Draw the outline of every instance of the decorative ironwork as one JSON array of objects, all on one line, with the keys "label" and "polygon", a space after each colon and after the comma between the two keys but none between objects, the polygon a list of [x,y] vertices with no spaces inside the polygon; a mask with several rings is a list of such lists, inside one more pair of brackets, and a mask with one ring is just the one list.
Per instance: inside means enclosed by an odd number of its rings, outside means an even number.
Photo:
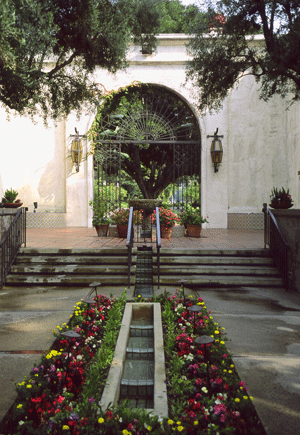
[{"label": "decorative ironwork", "polygon": [[287,291],[289,287],[289,270],[288,253],[290,249],[289,245],[285,239],[278,225],[275,217],[271,210],[268,208],[266,203],[263,204],[264,220],[264,239],[265,249],[268,244],[271,254],[274,259],[275,263],[283,278],[286,289]]},{"label": "decorative ironwork", "polygon": [[22,207],[18,211],[4,237],[0,243],[0,258],[1,262],[0,267],[0,288],[2,288],[5,283],[6,277],[9,274],[11,267],[17,256],[20,248],[23,244],[26,248],[26,214],[27,208]]},{"label": "decorative ironwork", "polygon": [[[117,103],[112,105],[103,117],[97,121],[98,138],[95,142],[95,198],[105,196],[108,206],[112,209],[121,204],[121,187],[124,180],[124,171],[138,184],[141,197],[148,198],[157,198],[167,186],[172,185],[170,201],[175,209],[181,210],[186,202],[200,206],[200,179],[201,157],[200,134],[196,118],[186,103],[171,92],[156,86],[140,86],[129,96],[124,93]],[[150,157],[156,156],[150,164]]]}]

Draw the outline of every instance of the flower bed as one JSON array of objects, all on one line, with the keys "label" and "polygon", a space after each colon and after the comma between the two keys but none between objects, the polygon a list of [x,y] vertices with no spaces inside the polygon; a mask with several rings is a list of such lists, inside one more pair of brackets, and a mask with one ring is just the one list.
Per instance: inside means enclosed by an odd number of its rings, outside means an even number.
[{"label": "flower bed", "polygon": [[[33,368],[30,378],[17,385],[19,395],[5,427],[1,430],[3,434],[75,434],[103,434],[142,435],[147,433],[160,434],[204,434],[219,435],[228,434],[261,435],[265,433],[258,419],[245,385],[238,377],[233,363],[225,347],[224,331],[213,319],[201,298],[183,298],[180,291],[175,296],[171,297],[166,293],[154,300],[161,302],[164,329],[168,396],[169,404],[169,418],[160,419],[142,410],[132,410],[122,406],[115,409],[101,410],[99,406],[102,390],[113,355],[126,298],[125,293],[116,301],[100,295],[97,302],[90,309],[85,303],[78,303],[68,325],[58,326],[54,333],[57,338],[52,350],[43,356],[40,364]],[[214,343],[207,345],[207,349],[202,345],[196,346],[194,337],[203,335],[214,339]],[[60,334],[71,329],[81,335],[81,339],[73,338],[69,341]],[[201,312],[196,314],[189,312],[187,308],[193,305],[201,306]]]}]

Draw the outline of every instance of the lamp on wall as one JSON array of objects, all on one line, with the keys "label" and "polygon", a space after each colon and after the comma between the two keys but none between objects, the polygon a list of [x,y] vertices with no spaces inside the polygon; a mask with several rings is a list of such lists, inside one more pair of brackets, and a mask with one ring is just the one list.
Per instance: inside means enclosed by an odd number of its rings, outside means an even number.
[{"label": "lamp on wall", "polygon": [[223,135],[218,135],[218,128],[217,128],[213,136],[209,135],[208,134],[207,138],[213,138],[211,145],[211,150],[210,148],[212,162],[214,167],[214,173],[218,172],[218,169],[222,161],[223,152],[222,143],[220,139],[221,138],[223,138]]},{"label": "lamp on wall", "polygon": [[74,138],[71,145],[71,158],[74,166],[75,164],[76,166],[76,172],[79,172],[80,164],[82,157],[83,150],[81,140],[80,140],[82,136],[79,135],[79,133],[75,127],[75,135],[72,135]]}]

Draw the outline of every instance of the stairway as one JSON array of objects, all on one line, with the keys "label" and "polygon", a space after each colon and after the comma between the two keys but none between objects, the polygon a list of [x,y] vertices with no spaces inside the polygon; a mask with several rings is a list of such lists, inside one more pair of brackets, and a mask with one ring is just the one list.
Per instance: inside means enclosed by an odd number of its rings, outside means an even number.
[{"label": "stairway", "polygon": [[[6,280],[6,284],[11,286],[15,285],[19,286],[26,285],[53,285],[84,286],[98,280],[103,285],[119,285],[126,286],[128,282],[127,249],[116,249],[112,248],[102,249],[38,249],[22,248]],[[133,254],[132,263],[131,285],[134,283],[136,256]]]},{"label": "stairway", "polygon": [[[223,286],[254,286],[283,287],[282,279],[267,249],[255,250],[202,250],[160,249],[160,288],[168,285],[177,286],[180,279],[188,280],[189,285],[210,287]],[[6,284],[11,286],[50,285],[86,286],[93,282],[98,281],[107,286],[112,285],[127,286],[128,282],[127,250],[122,248],[92,249],[38,249],[22,248],[7,278]],[[130,280],[132,285],[136,284],[135,296],[151,297],[153,288],[157,283],[157,259],[155,249],[143,247],[133,249],[132,263]]]},{"label": "stairway", "polygon": [[[270,256],[269,250],[265,249],[257,250],[191,250],[169,249],[162,249],[160,256],[160,285],[178,285],[178,282],[181,278],[187,280],[189,285],[211,287],[222,286],[260,286],[283,287],[283,282],[279,272],[275,266],[273,260]],[[153,278],[154,286],[157,282],[157,268],[156,255],[154,252],[153,261]]]}]

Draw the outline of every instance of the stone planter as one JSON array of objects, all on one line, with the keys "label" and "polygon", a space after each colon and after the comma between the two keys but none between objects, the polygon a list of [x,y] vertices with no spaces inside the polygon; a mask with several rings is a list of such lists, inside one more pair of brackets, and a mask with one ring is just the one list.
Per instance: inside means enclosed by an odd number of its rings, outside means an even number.
[{"label": "stone planter", "polygon": [[200,236],[201,231],[202,227],[198,225],[191,225],[187,224],[187,237],[192,237],[199,238]]},{"label": "stone planter", "polygon": [[121,238],[127,238],[128,226],[127,224],[117,224],[118,237]]},{"label": "stone planter", "polygon": [[161,226],[161,238],[165,238],[170,239],[172,235],[172,233],[173,227],[169,228],[170,227],[166,227],[162,225]]},{"label": "stone planter", "polygon": [[108,230],[109,228],[109,224],[102,224],[100,225],[95,225],[95,227],[98,237],[103,237],[107,236]]},{"label": "stone planter", "polygon": [[7,203],[2,203],[4,208],[17,208],[21,207],[23,203],[19,202],[19,203],[14,202],[14,203],[5,202]]}]

